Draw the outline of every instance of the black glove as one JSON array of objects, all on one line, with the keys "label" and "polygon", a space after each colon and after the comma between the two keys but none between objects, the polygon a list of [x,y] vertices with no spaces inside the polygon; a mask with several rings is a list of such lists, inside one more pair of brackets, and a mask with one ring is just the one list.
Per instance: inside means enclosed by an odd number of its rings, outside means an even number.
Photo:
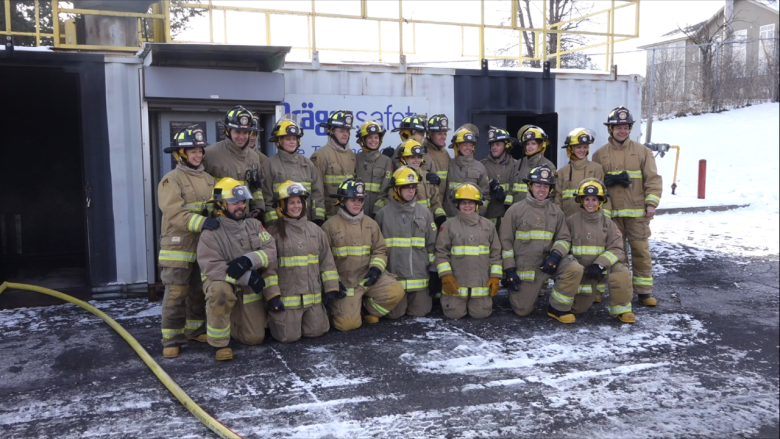
[{"label": "black glove", "polygon": [[491,179],[489,182],[489,187],[491,192],[495,192],[500,188],[500,184],[494,179]]},{"label": "black glove", "polygon": [[254,168],[246,171],[244,180],[248,183],[250,189],[254,191],[261,189],[261,180],[259,172]]},{"label": "black glove", "polygon": [[604,272],[605,268],[597,264],[591,264],[585,271],[585,278],[599,281],[603,279],[605,275]]},{"label": "black glove", "polygon": [[519,291],[520,284],[521,280],[520,279],[516,272],[516,269],[512,268],[514,269],[509,269],[505,270],[504,277],[504,286],[511,290],[516,292]]},{"label": "black glove", "polygon": [[312,222],[318,226],[320,227],[324,224],[324,220],[322,219],[314,219]]},{"label": "black glove", "polygon": [[339,281],[339,290],[336,292],[334,292],[335,297],[339,299],[343,299],[347,294],[347,289],[341,281]]},{"label": "black glove", "polygon": [[282,296],[275,296],[275,297],[268,301],[267,306],[270,311],[279,312],[284,311],[285,307],[280,298]]},{"label": "black glove", "polygon": [[252,289],[255,293],[260,294],[265,287],[265,282],[262,276],[261,276],[253,271],[250,275],[248,284]]},{"label": "black glove", "polygon": [[540,267],[542,272],[549,275],[553,275],[557,271],[558,265],[563,257],[558,253],[553,251],[543,263],[542,267]]},{"label": "black glove", "polygon": [[430,183],[435,185],[439,185],[441,183],[441,179],[436,173],[429,171],[426,175],[426,180]]},{"label": "black glove", "polygon": [[373,286],[377,282],[380,275],[381,275],[381,271],[375,267],[371,267],[368,272],[364,278],[362,283],[364,287],[369,287]]},{"label": "black glove", "polygon": [[234,279],[238,279],[244,275],[247,271],[251,269],[252,265],[251,260],[245,256],[241,256],[233,260],[228,263],[227,275]]},{"label": "black glove", "polygon": [[618,174],[607,174],[605,177],[605,185],[609,187],[614,186],[619,184],[624,187],[628,187],[630,184],[630,178],[626,170]]},{"label": "black glove", "polygon": [[442,284],[437,272],[429,272],[429,296],[432,297],[441,292],[442,288]]},{"label": "black glove", "polygon": [[384,155],[392,159],[394,157],[395,153],[395,148],[389,146],[381,151]]},{"label": "black glove", "polygon": [[340,297],[337,296],[338,292],[334,291],[330,291],[322,294],[322,301],[323,305],[327,306],[327,305],[335,300]]},{"label": "black glove", "polygon": [[202,230],[215,230],[219,229],[220,225],[219,221],[217,219],[213,218],[207,218],[204,222],[202,226]]},{"label": "black glove", "polygon": [[440,229],[444,222],[446,222],[447,218],[445,215],[442,215],[435,218],[434,223],[436,224],[437,230]]}]

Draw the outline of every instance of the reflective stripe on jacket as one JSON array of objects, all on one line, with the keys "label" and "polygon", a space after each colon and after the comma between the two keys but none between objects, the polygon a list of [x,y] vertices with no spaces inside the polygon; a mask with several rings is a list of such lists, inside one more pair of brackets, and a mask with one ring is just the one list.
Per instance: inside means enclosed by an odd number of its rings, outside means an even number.
[{"label": "reflective stripe on jacket", "polygon": [[364,203],[364,212],[369,215],[375,215],[377,211],[386,205],[388,201],[388,191],[393,181],[392,177],[393,171],[393,167],[392,160],[377,150],[369,152],[361,151],[356,154],[356,176],[364,181],[368,197]]},{"label": "reflective stripe on jacket", "polygon": [[206,147],[203,160],[204,170],[218,180],[225,177],[230,177],[247,185],[252,192],[253,199],[249,205],[250,210],[262,211],[266,209],[261,188],[250,187],[246,179],[246,172],[253,169],[257,171],[261,180],[265,180],[258,153],[249,147],[240,148],[228,138]]},{"label": "reflective stripe on jacket", "polygon": [[341,216],[346,214],[338,214],[330,218],[323,224],[322,229],[327,236],[341,282],[348,288],[355,288],[361,283],[370,267],[377,267],[382,273],[387,265],[386,244],[378,225],[374,220],[361,213],[356,221],[349,222]]},{"label": "reflective stripe on jacket", "polygon": [[[554,199],[555,204],[562,209],[567,218],[576,213],[583,211],[580,204],[575,202],[575,198],[580,182],[586,178],[594,178],[599,179],[603,184],[604,180],[604,172],[600,164],[587,160],[574,160],[557,171],[557,181]],[[610,215],[611,204],[608,197],[602,206],[603,214],[609,217]]]},{"label": "reflective stripe on jacket", "polygon": [[609,268],[624,257],[623,237],[614,222],[608,218],[600,211],[590,213],[583,210],[567,218],[566,223],[571,235],[572,243],[571,253],[584,268],[596,264]]},{"label": "reflective stripe on jacket", "polygon": [[480,189],[482,198],[483,204],[479,209],[480,213],[484,214],[490,201],[489,187],[487,175],[487,171],[482,163],[474,160],[473,154],[469,156],[460,156],[450,161],[449,166],[448,175],[447,192],[444,197],[443,206],[448,217],[453,217],[459,214],[454,202],[454,195],[458,187],[465,183],[469,183],[473,184]]},{"label": "reflective stripe on jacket", "polygon": [[472,288],[472,296],[487,295],[488,291],[486,287],[489,278],[499,278],[503,277],[501,257],[501,245],[498,233],[491,221],[476,214],[465,215],[460,213],[445,222],[439,231],[436,244],[435,266],[440,277],[449,274],[453,274],[460,287],[459,294],[463,296],[468,296],[468,291]]},{"label": "reflective stripe on jacket", "polygon": [[315,151],[311,158],[312,161],[319,172],[322,179],[324,192],[323,197],[326,217],[330,217],[336,214],[338,207],[335,206],[336,199],[330,197],[331,194],[336,194],[338,188],[344,180],[355,177],[356,167],[356,155],[350,148],[349,144],[345,147],[340,146],[329,136],[327,143]]},{"label": "reflective stripe on jacket", "polygon": [[506,209],[504,205],[511,205],[513,202],[513,184],[518,165],[518,161],[508,154],[502,163],[497,162],[489,152],[488,156],[481,161],[487,172],[488,183],[491,180],[496,180],[503,189],[506,197],[503,202],[498,202],[495,198],[495,194],[491,193],[491,200],[487,207],[485,216],[490,219],[503,217]]},{"label": "reflective stripe on jacket", "polygon": [[[553,163],[549,160],[540,152],[532,156],[522,158],[519,162],[518,170],[514,175],[512,187],[512,202],[517,203],[525,199],[528,191],[527,184],[523,182],[523,178],[527,178],[531,170],[545,164],[552,170],[556,169]],[[555,187],[551,188],[551,193],[554,193]]]},{"label": "reflective stripe on jacket", "polygon": [[265,178],[262,185],[262,189],[265,202],[265,220],[268,225],[279,218],[273,207],[274,199],[280,184],[288,180],[302,183],[310,195],[307,201],[307,216],[308,220],[320,219],[325,220],[325,211],[323,193],[323,184],[319,172],[311,161],[300,153],[290,153],[280,150],[263,164],[263,170]]}]

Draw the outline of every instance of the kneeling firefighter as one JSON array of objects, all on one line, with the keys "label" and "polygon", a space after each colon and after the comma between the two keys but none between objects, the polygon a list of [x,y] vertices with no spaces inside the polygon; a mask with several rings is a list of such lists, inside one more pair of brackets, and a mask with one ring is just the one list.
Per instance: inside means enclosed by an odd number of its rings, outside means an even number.
[{"label": "kneeling firefighter", "polygon": [[360,180],[348,179],[339,186],[337,193],[331,196],[337,199],[338,213],[323,224],[322,229],[327,235],[340,280],[346,288],[346,297],[335,300],[327,304],[333,327],[343,332],[361,327],[361,302],[367,323],[376,323],[399,303],[404,294],[403,287],[397,281],[395,275],[385,272],[387,262],[386,245],[378,224],[363,213],[363,203],[367,196],[364,183]]},{"label": "kneeling firefighter", "polygon": [[275,238],[278,258],[278,285],[269,286],[264,292],[268,309],[268,326],[273,337],[280,342],[292,342],[304,337],[319,337],[330,329],[326,309],[322,303],[339,294],[338,275],[325,233],[306,217],[306,202],[310,194],[300,182],[285,181],[279,185],[274,205],[279,220],[269,227],[268,231]]},{"label": "kneeling firefighter", "polygon": [[247,204],[252,198],[249,188],[232,178],[224,178],[215,184],[213,199],[220,227],[201,234],[197,250],[198,263],[201,268],[206,298],[207,334],[208,343],[216,349],[216,360],[231,360],[234,354],[229,346],[231,337],[247,345],[261,344],[265,337],[266,317],[261,294],[265,288],[278,284],[276,273],[277,262],[276,245],[274,239],[265,229],[260,221],[247,216]]}]

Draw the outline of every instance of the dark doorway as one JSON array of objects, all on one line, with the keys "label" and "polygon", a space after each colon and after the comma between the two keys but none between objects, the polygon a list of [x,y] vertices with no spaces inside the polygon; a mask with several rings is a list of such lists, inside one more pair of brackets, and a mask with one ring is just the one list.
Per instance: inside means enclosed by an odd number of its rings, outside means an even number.
[{"label": "dark doorway", "polygon": [[[544,155],[557,166],[558,146],[557,134],[558,126],[558,113],[536,114],[524,112],[509,111],[504,113],[486,112],[475,113],[471,115],[471,122],[479,129],[479,139],[475,152],[475,159],[480,160],[486,157],[489,151],[487,144],[487,132],[490,126],[506,129],[512,137],[516,138],[520,128],[526,125],[536,125],[543,129],[549,138],[549,144]],[[514,158],[519,159],[525,156],[524,151],[519,147],[514,147],[511,153]]]},{"label": "dark doorway", "polygon": [[0,108],[0,130],[3,134],[2,146],[3,158],[0,162],[0,234],[3,243],[0,258],[3,278],[13,282],[26,283],[62,290],[89,286],[83,169],[79,90],[79,75],[53,68],[19,67],[0,67],[0,94],[3,104]]}]

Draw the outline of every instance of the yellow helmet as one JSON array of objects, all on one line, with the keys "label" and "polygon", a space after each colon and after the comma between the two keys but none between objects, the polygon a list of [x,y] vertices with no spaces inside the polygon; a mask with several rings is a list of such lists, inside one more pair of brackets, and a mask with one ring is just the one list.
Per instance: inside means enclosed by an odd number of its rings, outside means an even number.
[{"label": "yellow helmet", "polygon": [[421,180],[420,175],[413,168],[405,166],[400,166],[393,174],[393,197],[398,201],[402,203],[408,202],[401,197],[401,187],[413,185],[416,189]]},{"label": "yellow helmet", "polygon": [[449,146],[450,149],[454,149],[456,157],[460,155],[459,150],[459,144],[463,143],[468,142],[476,144],[478,140],[478,136],[471,130],[463,126],[456,131],[451,139],[451,143]]},{"label": "yellow helmet", "polygon": [[[408,165],[406,158],[416,156],[424,157],[424,150],[421,144],[417,141],[413,139],[408,139],[401,144],[401,149],[400,153],[399,160],[403,165]],[[423,157],[422,163],[425,162]]]},{"label": "yellow helmet", "polygon": [[[252,200],[253,198],[249,188],[233,178],[226,177],[219,180],[215,185],[213,191],[212,202],[214,202],[218,214],[229,216],[233,219],[241,219],[235,218],[227,212],[227,204],[234,204],[240,201]],[[247,207],[245,205],[245,213]]]},{"label": "yellow helmet", "polygon": [[466,183],[459,186],[456,190],[455,194],[454,199],[456,203],[460,200],[469,200],[476,201],[480,207],[483,203],[481,199],[481,192],[479,188],[470,183]]},{"label": "yellow helmet", "polygon": [[301,146],[301,138],[303,137],[304,133],[300,126],[293,120],[283,116],[276,124],[272,131],[272,135],[269,139],[270,142],[274,142],[280,144],[282,138],[289,135],[296,136],[298,139],[298,146]]},{"label": "yellow helmet", "polygon": [[292,217],[287,211],[287,202],[290,197],[300,197],[304,207],[300,216],[295,218],[300,218],[306,214],[306,199],[308,198],[309,194],[302,183],[287,180],[280,184],[274,196],[274,206],[277,213],[280,217]]},{"label": "yellow helmet", "polygon": [[578,160],[572,151],[572,147],[580,145],[589,145],[595,142],[595,134],[591,129],[581,128],[576,128],[569,133],[566,138],[564,144],[561,149],[567,149],[567,156],[571,159]]},{"label": "yellow helmet", "polygon": [[599,204],[597,210],[600,210],[603,204],[606,200],[607,194],[605,188],[604,183],[597,179],[589,178],[580,182],[575,197],[575,202],[580,203],[581,205],[584,196],[596,196],[599,200]]},{"label": "yellow helmet", "polygon": [[540,143],[540,148],[533,155],[540,153],[543,155],[549,143],[548,136],[539,126],[527,125],[518,130],[518,137],[524,149],[528,140],[535,140]]},{"label": "yellow helmet", "polygon": [[377,146],[377,150],[381,145],[386,131],[383,126],[379,122],[373,121],[369,121],[360,126],[358,136],[357,143],[361,146],[364,151],[371,151],[376,150],[367,147],[365,143],[365,138],[369,135],[374,134],[378,134],[379,138],[379,145]]}]

